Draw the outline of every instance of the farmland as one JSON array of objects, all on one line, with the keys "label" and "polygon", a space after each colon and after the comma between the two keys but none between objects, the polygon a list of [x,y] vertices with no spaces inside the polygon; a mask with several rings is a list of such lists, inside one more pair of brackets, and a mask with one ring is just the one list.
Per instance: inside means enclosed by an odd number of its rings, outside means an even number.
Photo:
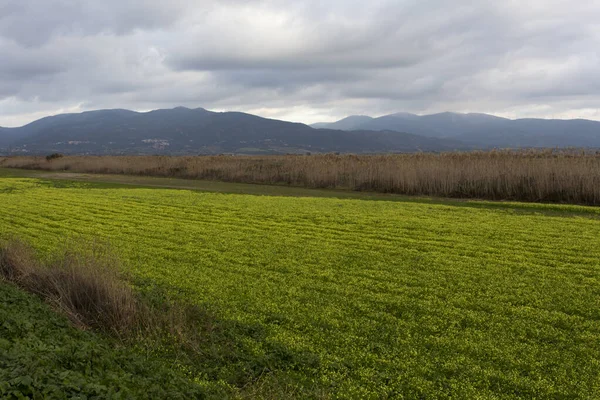
[{"label": "farmland", "polygon": [[0,397],[4,399],[21,398],[81,398],[87,395],[93,398],[114,398],[119,395],[123,398],[161,398],[184,399],[226,393],[218,388],[202,388],[170,370],[167,366],[141,353],[125,347],[116,347],[107,339],[90,332],[82,332],[69,325],[65,318],[53,313],[49,306],[15,288],[0,282],[0,379]]},{"label": "farmland", "polygon": [[136,288],[145,293],[159,293],[211,309],[230,330],[229,346],[235,349],[226,353],[205,349],[205,365],[180,365],[192,379],[226,383],[233,393],[252,397],[381,398],[598,398],[600,387],[600,209],[581,206],[452,201],[445,202],[395,197],[380,200],[248,195],[134,187],[4,176],[0,181],[0,237],[20,236],[48,257],[63,241],[78,238],[107,240],[131,270]]}]

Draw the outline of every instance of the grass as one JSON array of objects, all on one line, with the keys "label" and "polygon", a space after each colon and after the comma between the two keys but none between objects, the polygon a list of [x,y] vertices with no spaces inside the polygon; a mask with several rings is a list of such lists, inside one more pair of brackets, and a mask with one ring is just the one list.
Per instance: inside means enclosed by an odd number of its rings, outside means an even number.
[{"label": "grass", "polygon": [[118,398],[186,399],[193,398],[225,398],[227,390],[211,382],[195,383],[158,358],[95,333],[77,329],[68,322],[67,318],[58,314],[36,297],[27,294],[0,280],[0,395],[1,399]]},{"label": "grass", "polygon": [[17,285],[22,288],[43,298],[69,317],[74,324],[83,328],[91,328],[113,334],[122,334],[134,331],[139,331],[138,327],[150,325],[148,315],[137,300],[131,287],[120,276],[117,259],[109,255],[98,246],[82,249],[68,249],[50,265],[43,265],[38,261],[34,251],[24,242],[13,239],[0,246],[0,278]]},{"label": "grass", "polygon": [[261,196],[128,187],[97,187],[90,183],[55,182],[28,178],[4,178],[0,180],[0,236],[19,234],[49,258],[65,236],[107,239],[132,272],[137,289],[156,298],[158,292],[212,310],[218,335],[210,336],[216,327],[204,327],[208,341],[198,349],[200,357],[179,362],[189,377],[210,382],[223,381],[240,396],[282,398],[597,398],[600,394],[600,303],[600,209],[561,205],[511,204],[425,201],[379,201],[317,197]]},{"label": "grass", "polygon": [[332,154],[308,156],[216,156],[194,157],[140,156],[69,156],[48,160],[44,157],[23,156],[0,158],[0,166],[43,170],[184,178],[227,182],[282,185],[310,188],[323,188],[436,197],[600,205],[600,151],[546,149],[542,150],[499,151],[431,154],[427,153],[386,155],[336,155]]},{"label": "grass", "polygon": [[[160,373],[160,367],[171,367],[174,383],[183,387],[166,386],[178,396],[189,396],[193,392],[195,398],[243,398],[256,391],[244,390],[257,371],[262,372],[276,360],[251,357],[241,343],[235,342],[239,333],[254,332],[255,328],[218,320],[212,312],[204,307],[174,300],[165,291],[155,290],[143,293],[134,290],[119,264],[119,260],[96,242],[77,241],[76,247],[67,247],[51,257],[51,261],[42,262],[30,246],[17,238],[0,243],[0,283],[10,283],[43,299],[57,313],[69,319],[73,327],[102,334],[104,342],[112,342],[130,353],[141,355],[155,368],[141,373]],[[25,388],[19,387],[20,379],[16,374],[14,382],[0,388],[0,395],[9,396],[23,390],[35,398],[53,396],[64,389],[68,394],[74,382],[56,380]],[[113,392],[97,393],[83,387],[81,396],[119,396],[132,397],[127,387],[118,386]],[[142,391],[133,397],[166,398],[168,391],[146,393]],[[7,327],[11,328],[13,318],[20,318],[20,310],[17,306],[8,313]],[[207,377],[217,369],[221,369],[218,376]],[[227,383],[221,378],[226,371]],[[53,348],[50,353],[54,356],[57,349]],[[17,343],[7,342],[9,348]],[[57,368],[65,368],[58,362]],[[282,397],[275,391],[276,398]],[[265,393],[259,392],[262,399]]]},{"label": "grass", "polygon": [[227,194],[241,194],[261,196],[326,198],[402,202],[410,202],[451,205],[456,207],[493,208],[507,208],[524,211],[541,212],[545,214],[562,213],[587,215],[596,212],[594,207],[563,204],[546,203],[541,207],[536,203],[530,203],[503,201],[469,200],[434,197],[398,195],[390,193],[360,192],[341,189],[322,189],[293,187],[282,185],[264,185],[229,182],[225,182],[129,175],[91,174],[64,172],[60,171],[49,173],[43,171],[8,168],[0,168],[0,178],[36,178],[40,184],[47,185],[54,187],[99,189],[120,188],[174,189]]}]

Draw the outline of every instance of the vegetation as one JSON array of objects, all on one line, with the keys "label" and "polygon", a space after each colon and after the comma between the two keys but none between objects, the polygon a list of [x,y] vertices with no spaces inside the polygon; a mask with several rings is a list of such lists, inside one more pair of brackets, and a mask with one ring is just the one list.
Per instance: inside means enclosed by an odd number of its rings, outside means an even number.
[{"label": "vegetation", "polygon": [[26,244],[16,239],[3,245],[0,249],[0,277],[44,298],[68,316],[72,322],[81,327],[107,331],[112,334],[124,333],[135,330],[145,316],[131,288],[118,276],[119,272],[116,268],[116,260],[112,259],[103,260],[98,257],[97,251],[93,251],[87,256],[69,249],[60,259],[56,260],[50,265],[43,265],[37,259],[33,250]]},{"label": "vegetation", "polygon": [[[21,178],[1,178],[0,183],[0,238],[16,234],[33,244],[43,260],[51,260],[62,237],[98,238],[109,242],[130,272],[136,291],[151,301],[166,299],[192,303],[211,316],[198,322],[206,341],[199,341],[194,353],[184,351],[174,370],[200,382],[223,382],[239,396],[281,398],[597,398],[600,394],[600,336],[598,299],[600,261],[600,209],[581,206],[511,203],[410,201],[398,202],[238,195],[102,186]],[[172,361],[174,349],[159,346],[154,355]],[[13,368],[0,368],[4,375]]]},{"label": "vegetation", "polygon": [[60,153],[53,153],[51,154],[46,156],[46,160],[48,161],[52,161],[52,160],[64,157],[64,155]]},{"label": "vegetation", "polygon": [[5,167],[97,173],[143,175],[264,184],[281,184],[311,188],[333,188],[375,192],[445,197],[600,205],[600,154],[575,151],[546,150],[542,151],[502,151],[459,153],[358,156],[353,155],[274,156],[155,157],[65,157],[49,162],[37,157],[15,157],[0,159],[0,165]]},{"label": "vegetation", "polygon": [[[262,398],[265,393],[259,388],[246,389],[252,377],[245,375],[255,369],[262,371],[274,364],[272,359],[251,358],[245,349],[233,339],[247,328],[238,324],[219,321],[212,312],[201,306],[172,301],[165,292],[156,290],[142,294],[137,292],[124,280],[123,271],[118,269],[118,260],[95,242],[77,242],[77,249],[69,248],[61,251],[48,263],[41,262],[31,247],[19,240],[11,239],[0,246],[0,282],[11,283],[42,298],[58,312],[68,318],[74,326],[104,334],[96,337],[107,345],[118,345],[121,350],[131,354],[133,363],[149,361],[151,369],[143,370],[140,379],[133,377],[133,393],[127,385],[114,388],[101,387],[93,391],[86,385],[78,391],[71,391],[72,382],[55,380],[54,375],[46,377],[35,386],[26,377],[27,387],[21,387],[22,375],[12,375],[15,379],[0,390],[1,395],[31,394],[34,398],[70,394],[106,396],[138,397],[143,393],[144,398],[241,398],[260,393]],[[182,387],[167,385],[166,389],[144,393],[141,389],[147,385],[145,374],[160,373],[167,366],[171,367],[172,384]],[[217,376],[206,382],[205,377],[218,367],[229,374],[229,384]],[[110,368],[122,368],[101,363],[102,373],[111,373]],[[12,317],[21,318],[18,307],[13,309]],[[61,365],[62,359],[58,356],[56,368],[70,369]],[[8,350],[20,344],[7,342]],[[82,352],[81,357],[89,356],[89,352]],[[107,341],[107,336],[119,341]],[[79,344],[82,339],[73,339]],[[58,355],[51,353],[53,360]],[[13,324],[9,318],[7,324]]]},{"label": "vegetation", "polygon": [[4,399],[113,398],[147,398],[158,399],[223,398],[228,393],[212,382],[196,383],[158,358],[95,333],[74,328],[65,317],[55,313],[38,299],[0,280],[0,398]]}]

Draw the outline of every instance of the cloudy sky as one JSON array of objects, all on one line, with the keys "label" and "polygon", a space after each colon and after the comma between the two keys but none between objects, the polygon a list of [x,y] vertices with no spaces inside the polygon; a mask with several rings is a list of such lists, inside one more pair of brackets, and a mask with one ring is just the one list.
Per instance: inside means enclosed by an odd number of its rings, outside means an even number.
[{"label": "cloudy sky", "polygon": [[442,111],[487,112],[510,117],[585,118],[600,119],[600,1],[527,0],[301,0],[0,0],[0,126],[18,126],[47,115],[103,108],[122,108],[145,110],[178,106],[203,107],[214,110],[239,110],[270,117],[311,123],[338,119],[350,114],[380,115],[400,111],[427,113]]}]

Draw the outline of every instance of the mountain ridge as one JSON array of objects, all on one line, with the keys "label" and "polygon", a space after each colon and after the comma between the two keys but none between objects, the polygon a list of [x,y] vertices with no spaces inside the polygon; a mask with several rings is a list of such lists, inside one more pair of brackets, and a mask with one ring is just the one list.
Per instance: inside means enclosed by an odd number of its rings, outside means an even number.
[{"label": "mountain ridge", "polygon": [[200,108],[176,107],[142,112],[117,108],[62,114],[45,117],[16,128],[0,127],[0,154],[47,154],[53,152],[69,154],[163,154],[183,155],[206,154],[303,154],[308,152],[379,153],[464,150],[498,148],[565,147],[600,148],[600,122],[586,119],[545,119],[533,118],[511,119],[480,113],[458,113],[448,112],[426,115],[396,113],[375,118],[364,115],[351,116],[335,122],[309,125],[272,119],[235,111],[216,112]]},{"label": "mountain ridge", "polygon": [[362,153],[432,151],[447,151],[469,148],[462,143],[453,139],[442,141],[422,137],[408,133],[383,130],[377,131],[360,130],[351,132],[331,129],[315,129],[305,124],[271,119],[240,112],[214,112],[201,108],[191,109],[183,107],[142,112],[119,109],[96,110],[79,113],[61,114],[42,118],[18,128],[0,128],[0,146],[5,154],[47,154],[53,152],[72,154],[217,154],[225,153],[242,154],[303,154],[307,152],[329,152]]},{"label": "mountain ridge", "polygon": [[[489,114],[477,113],[459,113],[445,112],[427,115],[420,115],[405,113],[399,113],[381,116],[352,126],[347,126],[347,129],[404,131],[428,137],[449,138],[458,140],[472,146],[485,148],[498,147],[585,147],[600,148],[600,121],[581,119],[550,119],[532,118],[510,119]],[[352,117],[345,117],[342,121],[353,121]],[[328,124],[319,123],[320,127],[327,128]],[[330,124],[335,125],[338,121]]]}]

